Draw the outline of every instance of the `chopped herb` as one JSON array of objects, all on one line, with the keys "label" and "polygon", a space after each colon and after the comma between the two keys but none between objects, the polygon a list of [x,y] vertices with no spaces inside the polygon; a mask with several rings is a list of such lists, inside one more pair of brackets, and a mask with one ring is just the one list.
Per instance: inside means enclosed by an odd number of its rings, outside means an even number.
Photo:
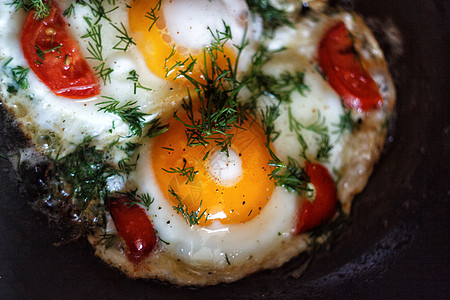
[{"label": "chopped herb", "polygon": [[23,89],[27,89],[29,86],[27,76],[30,70],[29,68],[25,68],[21,66],[17,66],[11,69],[12,78],[17,85]]},{"label": "chopped herb", "polygon": [[151,138],[153,138],[167,131],[169,126],[168,124],[161,124],[160,119],[161,118],[157,118],[153,119],[146,124],[147,125],[149,126],[148,130],[146,134],[146,137]]},{"label": "chopped herb", "polygon": [[152,8],[150,12],[146,12],[145,17],[151,20],[151,23],[148,30],[149,31],[151,30],[159,18],[156,13],[160,11],[161,5],[161,0],[159,0],[155,6],[155,7]]},{"label": "chopped herb", "polygon": [[129,126],[131,135],[142,136],[143,129],[147,123],[145,121],[144,117],[149,115],[140,111],[140,107],[135,105],[138,101],[129,101],[119,107],[120,101],[116,100],[111,97],[104,96],[102,97],[110,100],[109,101],[105,101],[95,105],[101,106],[98,111],[102,111],[114,114],[120,117],[122,121],[126,123]]},{"label": "chopped herb", "polygon": [[134,94],[136,94],[137,90],[137,88],[143,89],[145,90],[152,91],[152,89],[144,86],[140,83],[139,82],[139,76],[135,70],[133,70],[129,72],[129,77],[126,78],[134,82]]},{"label": "chopped herb", "polygon": [[228,265],[231,265],[230,261],[228,257],[227,253],[225,253],[225,258]]},{"label": "chopped herb", "polygon": [[277,8],[272,5],[270,0],[246,0],[248,6],[251,11],[261,16],[263,20],[264,28],[272,35],[276,29],[281,26],[286,26],[293,27],[292,23],[288,20],[287,12],[283,10]]},{"label": "chopped herb", "polygon": [[186,128],[187,146],[206,146],[212,142],[228,155],[228,150],[234,135],[226,132],[235,127],[240,127],[247,117],[247,113],[240,104],[237,97],[239,91],[243,86],[237,79],[237,68],[240,55],[246,44],[244,41],[242,46],[235,46],[238,50],[238,54],[234,65],[232,65],[231,60],[227,57],[227,66],[223,67],[216,62],[219,55],[223,55],[225,43],[232,39],[230,27],[224,24],[226,30],[222,32],[217,30],[215,34],[210,30],[214,40],[208,48],[204,49],[205,65],[204,70],[201,70],[204,80],[199,81],[188,74],[195,61],[191,58],[191,63],[183,70],[179,70],[180,77],[184,77],[193,85],[196,96],[200,118],[194,118],[194,112],[193,97],[188,89],[188,100],[183,99],[182,107],[186,113],[189,121],[185,122],[178,117],[177,112],[174,113],[174,118],[184,124]]},{"label": "chopped herb", "polygon": [[170,187],[169,192],[172,196],[176,198],[178,202],[178,206],[173,206],[173,208],[177,213],[182,215],[190,226],[197,225],[200,223],[198,222],[202,219],[203,215],[205,218],[204,222],[206,223],[208,216],[208,214],[206,214],[206,209],[201,212],[200,214],[201,208],[201,206],[202,202],[200,202],[198,209],[195,211],[189,212],[187,206],[182,203],[182,199],[176,193],[173,189],[174,188]]},{"label": "chopped herb", "polygon": [[84,17],[85,22],[87,23],[89,27],[86,34],[81,37],[84,38],[88,38],[92,40],[88,42],[88,51],[91,56],[86,59],[91,59],[100,62],[100,64],[94,67],[97,76],[103,80],[104,84],[111,81],[110,75],[114,70],[110,68],[107,68],[105,63],[103,59],[103,53],[102,55],[103,50],[101,32],[102,25],[100,24],[96,25],[92,24],[91,18]]},{"label": "chopped herb", "polygon": [[[338,134],[340,138],[341,137],[345,131],[350,131],[348,132],[353,133],[353,131],[357,125],[357,123],[353,120],[351,110],[345,108],[343,104],[342,104],[344,112],[344,113],[339,116],[340,120],[339,123],[332,123],[333,127],[334,126],[338,128],[331,133]],[[342,100],[341,103],[343,103]]]},{"label": "chopped herb", "polygon": [[302,196],[306,196],[312,191],[310,185],[310,179],[305,170],[299,165],[297,161],[290,157],[288,157],[288,163],[286,164],[281,161],[269,148],[272,159],[269,161],[269,165],[275,167],[275,170],[271,172],[269,176],[275,180],[275,185],[285,187],[289,192],[294,192]]},{"label": "chopped herb", "polygon": [[332,151],[333,146],[334,145],[330,144],[330,138],[328,134],[324,135],[322,135],[320,136],[320,140],[318,140],[318,144],[319,146],[316,157],[318,161],[328,161],[330,154],[331,149]]},{"label": "chopped herb", "polygon": [[142,194],[137,194],[137,188],[136,190],[128,191],[129,192],[119,193],[120,194],[125,196],[131,201],[127,203],[129,206],[136,205],[140,205],[147,209],[148,210],[150,206],[154,201],[154,197],[153,199],[148,193]]},{"label": "chopped herb", "polygon": [[176,167],[178,168],[174,168],[172,166],[169,170],[162,168],[162,170],[168,173],[177,174],[187,177],[187,180],[185,184],[190,183],[188,182],[193,182],[195,175],[199,172],[194,170],[194,167],[186,167],[187,161],[184,159],[183,158],[184,164],[182,168]]},{"label": "chopped herb", "polygon": [[261,110],[262,120],[263,129],[264,129],[267,139],[266,143],[267,143],[268,146],[271,142],[273,142],[279,137],[280,133],[280,132],[276,131],[274,122],[279,116],[280,115],[279,110],[279,103],[278,105],[266,106],[266,107],[265,111]]},{"label": "chopped herb", "polygon": [[125,27],[122,22],[120,24],[122,28],[120,28],[111,23],[111,25],[121,34],[116,36],[119,40],[119,42],[112,48],[116,50],[121,50],[125,52],[126,52],[131,45],[135,45],[137,44],[133,41],[132,37],[129,36],[127,31]]},{"label": "chopped herb", "polygon": [[69,190],[74,200],[76,201],[78,208],[83,209],[87,207],[91,201],[96,199],[105,200],[108,194],[107,185],[107,178],[118,173],[118,172],[108,165],[103,152],[98,150],[91,143],[93,138],[87,137],[83,141],[73,152],[61,158],[56,158],[54,167],[56,175],[72,186]]},{"label": "chopped herb", "polygon": [[63,15],[66,17],[72,17],[70,16],[75,15],[75,7],[73,3],[71,3],[69,7],[63,12]]}]

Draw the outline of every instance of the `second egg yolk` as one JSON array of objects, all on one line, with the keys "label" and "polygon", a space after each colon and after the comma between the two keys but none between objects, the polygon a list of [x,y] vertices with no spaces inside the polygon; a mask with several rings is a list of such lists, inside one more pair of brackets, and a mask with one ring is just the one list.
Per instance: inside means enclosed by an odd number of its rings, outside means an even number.
[{"label": "second egg yolk", "polygon": [[[189,212],[197,211],[200,206],[200,213],[205,210],[208,217],[205,224],[205,218],[199,221],[199,225],[207,225],[216,219],[224,224],[243,223],[250,220],[259,214],[269,200],[274,188],[274,182],[269,177],[272,167],[268,166],[270,155],[265,144],[266,138],[262,127],[256,122],[247,121],[239,128],[235,127],[226,133],[234,134],[228,156],[212,143],[205,147],[201,146],[187,147],[186,128],[179,120],[171,119],[169,130],[165,133],[155,138],[151,152],[152,163],[156,178],[161,190],[166,192],[166,196],[174,206],[178,206],[178,200],[167,190],[172,189],[179,196]],[[167,172],[172,168],[184,169],[193,167],[192,172],[196,172],[193,181],[189,181],[187,177],[180,174]],[[186,115],[179,115],[180,119],[187,121]],[[208,150],[210,154],[205,158]]]},{"label": "second egg yolk", "polygon": [[[223,52],[219,51],[213,51],[209,54],[204,52],[204,49],[189,49],[181,45],[177,45],[171,37],[166,25],[169,20],[165,20],[163,12],[164,8],[164,1],[160,2],[156,0],[136,0],[132,4],[129,10],[129,24],[133,38],[144,58],[148,67],[153,73],[162,78],[166,78],[172,80],[180,76],[180,70],[186,71],[188,65],[195,61],[194,68],[186,73],[197,81],[205,80],[204,71],[211,75],[211,60],[213,60],[215,65],[222,69],[228,68],[228,58],[232,66],[236,60],[235,49],[226,45],[223,48]],[[192,18],[197,18],[200,16],[192,16]]]}]

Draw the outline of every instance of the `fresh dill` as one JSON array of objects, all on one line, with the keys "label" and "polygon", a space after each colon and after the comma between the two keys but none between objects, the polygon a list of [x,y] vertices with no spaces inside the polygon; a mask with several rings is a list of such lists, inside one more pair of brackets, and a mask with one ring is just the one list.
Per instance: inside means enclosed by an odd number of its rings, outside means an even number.
[{"label": "fresh dill", "polygon": [[[102,18],[106,20],[111,23],[111,19],[107,15],[119,8],[117,6],[110,8],[112,9],[106,10],[103,4],[104,0],[88,0],[88,2],[85,0],[76,0],[76,3],[80,4],[84,6],[88,6],[91,10],[92,14],[96,19],[94,23],[96,25],[99,23]],[[111,1],[107,0],[108,4],[113,5],[115,5],[115,1]]]},{"label": "fresh dill", "polygon": [[201,72],[203,76],[203,80],[198,80],[189,75],[190,70],[195,62],[193,61],[183,70],[179,70],[180,77],[184,77],[193,85],[197,100],[195,107],[200,113],[200,118],[194,117],[194,112],[193,97],[188,89],[188,99],[183,99],[182,107],[186,113],[188,121],[182,121],[178,116],[176,111],[173,118],[183,123],[186,128],[187,141],[188,146],[206,146],[212,142],[224,152],[228,153],[233,134],[226,132],[235,127],[239,127],[246,120],[247,115],[238,101],[238,93],[243,86],[237,79],[237,68],[240,55],[245,45],[245,35],[241,46],[234,46],[239,50],[234,65],[228,57],[226,66],[220,66],[217,61],[219,55],[223,55],[225,44],[232,39],[230,27],[224,24],[226,30],[222,31],[218,30],[214,33],[210,30],[214,40],[208,48],[204,49],[204,68]]},{"label": "fresh dill", "polygon": [[29,68],[25,68],[21,66],[17,66],[13,68],[11,68],[11,74],[14,81],[17,85],[23,89],[27,89],[29,87],[29,83],[27,77],[28,74],[30,70]]},{"label": "fresh dill", "polygon": [[278,105],[266,106],[265,110],[261,110],[261,116],[263,128],[267,138],[266,144],[268,145],[272,142],[273,142],[279,137],[280,133],[280,132],[276,131],[275,128],[275,121],[279,116],[280,115],[279,108],[280,102]]},{"label": "fresh dill", "polygon": [[131,201],[126,204],[130,206],[135,205],[140,205],[147,209],[148,210],[149,209],[151,204],[154,202],[154,198],[152,197],[147,193],[142,194],[138,194],[136,190],[138,189],[130,191],[118,193],[126,197]]},{"label": "fresh dill", "polygon": [[[332,131],[333,134],[339,134],[339,137],[341,137],[345,131],[350,131],[348,132],[353,133],[353,131],[357,125],[357,123],[353,120],[351,110],[345,108],[343,104],[342,105],[344,112],[339,117],[339,123],[332,123],[332,126],[336,127],[336,130]],[[341,103],[343,103],[342,100]]]},{"label": "fresh dill", "polygon": [[16,11],[20,9],[25,9],[23,10],[28,11],[33,10],[33,18],[36,20],[42,20],[46,18],[51,14],[52,10],[51,6],[50,5],[51,1],[41,0],[28,0],[30,1],[22,0],[13,0],[12,2],[6,3],[6,4],[10,6],[14,6]]},{"label": "fresh dill", "polygon": [[275,167],[275,170],[271,172],[270,177],[275,180],[275,185],[285,187],[289,192],[294,192],[302,196],[308,195],[312,191],[310,185],[310,179],[306,172],[304,168],[302,168],[296,160],[288,156],[288,163],[286,164],[281,161],[271,150],[270,152],[272,158],[269,162],[269,165]]},{"label": "fresh dill", "polygon": [[72,17],[70,16],[75,15],[75,7],[73,3],[71,3],[69,7],[65,10],[64,9],[63,15],[66,17]]},{"label": "fresh dill", "polygon": [[128,101],[124,104],[120,106],[120,101],[114,99],[114,98],[106,96],[102,97],[108,99],[108,101],[100,102],[95,105],[100,106],[99,111],[102,111],[114,114],[120,117],[122,121],[128,125],[130,129],[131,136],[142,136],[143,130],[147,123],[145,121],[145,117],[149,115],[140,111],[140,107],[135,105],[138,101]]},{"label": "fresh dill", "polygon": [[127,77],[127,80],[131,80],[134,84],[134,94],[136,94],[138,88],[143,89],[148,91],[152,91],[152,89],[144,86],[139,82],[139,76],[135,70],[133,70],[129,72],[129,77]]},{"label": "fresh dill", "polygon": [[66,189],[72,198],[73,198],[79,209],[85,209],[91,201],[95,199],[104,201],[109,193],[107,189],[107,178],[118,173],[116,170],[108,165],[103,152],[96,149],[95,146],[91,145],[92,137],[86,137],[81,144],[78,145],[73,152],[61,158],[57,157],[55,161],[54,168],[56,176],[62,179],[69,184],[73,188]]},{"label": "fresh dill", "polygon": [[202,202],[200,202],[198,209],[194,211],[189,212],[188,208],[183,203],[181,197],[180,198],[173,189],[174,188],[170,187],[169,192],[178,202],[177,206],[173,206],[173,208],[177,213],[182,215],[186,221],[190,226],[197,225],[198,225],[200,221],[203,217],[205,218],[204,222],[206,223],[208,216],[207,212],[206,214],[206,209],[201,212],[201,206]]},{"label": "fresh dill", "polygon": [[330,152],[333,148],[334,147],[330,142],[330,138],[328,134],[324,135],[322,135],[321,134],[320,139],[318,139],[318,148],[316,158],[319,161],[328,161],[328,160],[330,156]]},{"label": "fresh dill", "polygon": [[145,17],[149,19],[151,22],[151,23],[148,30],[149,31],[151,30],[159,18],[159,17],[157,14],[157,12],[159,12],[161,8],[161,0],[159,0],[155,6],[156,7],[151,8],[150,12],[146,12]]},{"label": "fresh dill", "polygon": [[102,25],[100,24],[94,25],[89,17],[83,17],[88,26],[87,33],[82,36],[82,38],[89,38],[91,41],[88,42],[88,51],[91,56],[86,58],[98,61],[99,64],[93,68],[96,72],[96,75],[100,77],[103,80],[104,84],[111,81],[110,75],[113,71],[113,69],[107,67],[103,59],[103,47],[102,42],[101,31]]},{"label": "fresh dill", "polygon": [[225,258],[228,265],[231,265],[230,261],[228,257],[227,253],[225,253]]},{"label": "fresh dill", "polygon": [[292,131],[298,132],[302,129],[306,130],[311,131],[319,135],[327,135],[328,133],[328,127],[324,124],[326,124],[325,116],[324,118],[321,114],[320,111],[317,111],[317,117],[314,121],[307,125],[302,124],[302,123],[294,118],[292,114],[292,110],[289,106],[288,110],[290,129]]},{"label": "fresh dill", "polygon": [[193,183],[195,175],[199,172],[194,170],[194,167],[186,167],[187,162],[186,159],[182,159],[184,163],[182,168],[176,167],[178,168],[173,168],[172,166],[169,170],[162,168],[162,170],[168,173],[175,174],[181,174],[179,175],[184,176],[188,179],[187,180],[185,184],[187,184],[192,181]]},{"label": "fresh dill", "polygon": [[289,21],[287,12],[281,9],[276,8],[272,5],[270,0],[246,0],[248,6],[251,11],[261,16],[263,20],[264,27],[269,34],[273,34],[276,29],[281,26],[286,26],[293,27],[292,23]]},{"label": "fresh dill", "polygon": [[119,33],[120,34],[115,37],[119,39],[119,43],[118,41],[112,49],[119,50],[126,52],[131,45],[137,45],[129,35],[123,23],[121,22],[120,24],[122,28],[120,28],[116,26],[112,23],[110,23]]},{"label": "fresh dill", "polygon": [[268,94],[272,95],[276,98],[282,102],[291,103],[291,95],[295,90],[303,96],[305,96],[307,91],[309,91],[309,87],[304,82],[304,72],[295,72],[295,74],[292,74],[287,71],[284,72],[282,72],[278,78],[272,75],[268,75],[262,74],[258,76],[258,80],[256,81],[259,86],[259,90],[264,92],[264,94]]},{"label": "fresh dill", "polygon": [[148,127],[147,133],[144,135],[149,138],[153,138],[167,131],[169,126],[168,124],[162,124],[159,117],[153,119],[147,123]]},{"label": "fresh dill", "polygon": [[[44,50],[40,49],[38,45],[35,45],[36,50],[36,54],[39,58],[40,59],[40,63],[41,65],[44,61],[45,55],[46,53],[50,53],[55,51],[59,53],[62,53],[58,50],[63,46],[61,45],[60,45],[53,47],[50,49]],[[38,63],[37,61],[34,62]]]}]

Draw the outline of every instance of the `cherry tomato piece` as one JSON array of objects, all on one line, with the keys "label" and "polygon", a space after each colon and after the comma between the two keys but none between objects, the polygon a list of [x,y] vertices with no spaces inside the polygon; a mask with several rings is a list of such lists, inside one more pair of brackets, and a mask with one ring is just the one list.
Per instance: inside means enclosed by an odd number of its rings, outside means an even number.
[{"label": "cherry tomato piece", "polygon": [[345,106],[350,109],[357,109],[363,111],[367,111],[379,108],[382,104],[382,98],[379,92],[377,85],[371,76],[364,68],[361,60],[354,47],[351,36],[344,23],[340,22],[329,29],[322,39],[319,46],[319,65],[326,76],[329,83],[333,88],[342,98]]},{"label": "cherry tomato piece", "polygon": [[333,179],[327,169],[323,165],[307,162],[305,169],[315,190],[315,196],[312,201],[305,199],[299,208],[297,216],[296,233],[298,234],[306,232],[324,223],[332,218],[336,212],[337,194],[336,187]]},{"label": "cherry tomato piece", "polygon": [[94,72],[80,52],[79,46],[70,33],[67,25],[63,18],[59,8],[51,0],[51,5],[52,11],[48,17],[42,20],[36,20],[34,11],[31,11],[27,19],[22,32],[21,42],[23,53],[31,69],[56,95],[69,98],[87,98],[100,94],[100,86],[97,78]]},{"label": "cherry tomato piece", "polygon": [[135,204],[129,205],[130,201],[126,198],[122,198],[109,202],[109,208],[117,228],[119,234],[125,242],[127,246],[127,256],[132,262],[137,263],[146,258],[153,250],[156,244],[156,235],[152,224],[143,208]]}]

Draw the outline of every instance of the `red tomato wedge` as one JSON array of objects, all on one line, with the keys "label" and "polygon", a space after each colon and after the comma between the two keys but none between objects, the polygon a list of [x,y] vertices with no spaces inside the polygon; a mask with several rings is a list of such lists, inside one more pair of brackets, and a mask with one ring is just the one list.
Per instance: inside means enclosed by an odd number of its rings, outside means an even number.
[{"label": "red tomato wedge", "polygon": [[333,179],[327,169],[323,166],[319,164],[311,163],[306,162],[305,170],[310,178],[311,183],[315,189],[315,197],[312,201],[305,199],[299,209],[297,217],[296,231],[297,235],[306,232],[324,223],[332,218],[336,212],[337,194],[336,187]]},{"label": "red tomato wedge", "polygon": [[26,59],[32,70],[56,95],[69,98],[87,98],[100,94],[100,86],[94,72],[80,52],[77,42],[71,35],[58,7],[51,1],[52,12],[48,17],[42,20],[34,20],[34,11],[30,12],[22,31],[21,43],[23,52]]},{"label": "red tomato wedge", "polygon": [[153,250],[156,244],[156,235],[153,226],[143,208],[142,208],[135,204],[129,205],[130,201],[126,198],[122,198],[110,202],[109,207],[112,216],[116,225],[119,234],[125,242],[127,246],[127,256],[132,262],[137,263],[146,258]]},{"label": "red tomato wedge", "polygon": [[382,98],[379,92],[378,87],[368,72],[364,69],[360,59],[354,48],[350,33],[343,22],[340,22],[329,29],[322,39],[319,46],[319,65],[326,76],[329,83],[333,88],[342,98],[345,106],[350,109],[355,109],[363,111],[367,111],[379,108],[382,104]]}]

